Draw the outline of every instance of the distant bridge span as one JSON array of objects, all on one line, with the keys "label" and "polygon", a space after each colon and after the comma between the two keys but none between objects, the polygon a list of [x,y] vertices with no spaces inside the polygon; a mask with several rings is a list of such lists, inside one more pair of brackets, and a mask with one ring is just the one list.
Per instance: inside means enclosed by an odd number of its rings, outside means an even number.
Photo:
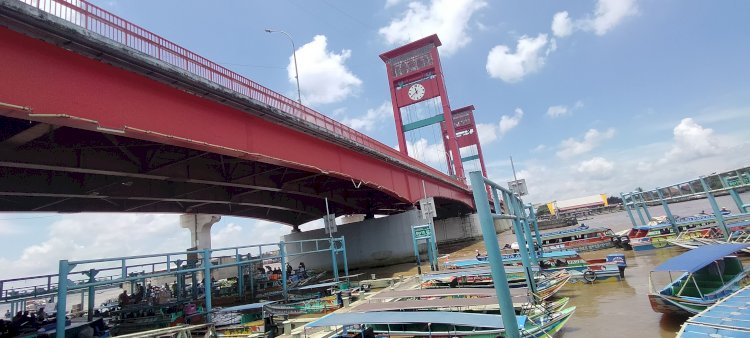
[{"label": "distant bridge span", "polygon": [[59,1],[31,1],[44,4],[41,10],[17,0],[0,0],[0,147],[0,211],[115,212],[173,212],[214,213],[266,219],[295,226],[324,216],[324,198],[328,198],[333,214],[390,214],[409,209],[425,194],[436,197],[440,218],[473,211],[471,192],[462,180],[457,180],[325,116],[299,104],[141,28],[81,0],[79,7]]}]

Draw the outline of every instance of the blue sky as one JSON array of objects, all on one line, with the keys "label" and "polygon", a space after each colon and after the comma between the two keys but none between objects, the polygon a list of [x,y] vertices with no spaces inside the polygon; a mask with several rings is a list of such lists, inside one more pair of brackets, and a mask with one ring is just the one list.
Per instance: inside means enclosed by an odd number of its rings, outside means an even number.
[{"label": "blue sky", "polygon": [[[364,1],[135,1],[93,1],[106,9],[290,97],[296,98],[289,41],[282,35],[264,33],[265,27],[289,32],[296,42],[303,102],[393,147],[396,141],[385,68],[378,55],[397,46],[436,32],[444,44],[439,49],[452,108],[473,104],[490,178],[503,183],[512,177],[508,157],[512,154],[519,177],[527,180],[530,202],[543,202],[600,193],[611,194],[636,188],[669,184],[701,175],[748,165],[750,94],[748,1],[637,1],[633,0],[547,1],[484,1],[480,0]],[[51,271],[59,258],[124,255],[187,248],[190,234],[179,228],[177,215],[64,215],[0,214],[0,265],[13,267],[0,272],[0,277]],[[226,217],[214,227],[214,246],[276,241],[288,228],[264,222]],[[429,132],[410,137],[422,159],[440,167],[439,158],[429,154],[436,141]],[[87,233],[108,233],[98,238]]]}]

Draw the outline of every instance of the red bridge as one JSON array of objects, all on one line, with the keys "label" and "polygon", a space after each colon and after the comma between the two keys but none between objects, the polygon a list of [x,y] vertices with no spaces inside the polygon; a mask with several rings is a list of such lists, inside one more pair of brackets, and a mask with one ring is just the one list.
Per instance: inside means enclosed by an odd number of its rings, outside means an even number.
[{"label": "red bridge", "polygon": [[325,215],[324,197],[328,199],[332,214],[392,214],[413,208],[415,202],[426,195],[435,197],[439,219],[473,211],[473,202],[466,184],[321,114],[87,2],[0,0],[0,200],[0,211],[113,212],[168,212],[213,213],[265,219],[297,226]]}]

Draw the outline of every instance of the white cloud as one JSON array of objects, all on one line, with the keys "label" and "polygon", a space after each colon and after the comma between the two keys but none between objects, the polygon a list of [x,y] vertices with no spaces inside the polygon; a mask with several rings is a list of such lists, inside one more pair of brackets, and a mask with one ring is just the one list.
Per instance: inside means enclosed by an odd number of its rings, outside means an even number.
[{"label": "white cloud", "polygon": [[532,152],[538,153],[536,152],[540,152],[546,149],[547,148],[546,145],[542,144],[537,145],[532,151]]},{"label": "white cloud", "polygon": [[385,7],[385,8],[389,8],[399,4],[400,3],[404,1],[402,0],[386,0]]},{"label": "white cloud", "polygon": [[547,111],[547,115],[552,118],[555,118],[567,115],[570,112],[567,106],[563,105],[559,105],[555,106],[550,106]]},{"label": "white cloud", "polygon": [[502,115],[498,124],[485,124],[481,123],[477,124],[477,130],[480,142],[480,144],[485,145],[490,143],[498,139],[500,139],[511,130],[518,126],[522,119],[524,114],[523,110],[520,108],[516,108],[513,115]]},{"label": "white cloud", "polygon": [[577,30],[592,32],[597,35],[602,36],[622,22],[626,18],[637,14],[638,10],[636,0],[598,0],[594,12],[583,19],[572,20],[569,16],[567,11],[559,12],[554,15],[551,27],[554,35],[558,37],[567,37]]},{"label": "white cloud", "polygon": [[593,129],[588,130],[585,134],[583,140],[579,141],[572,138],[567,139],[562,141],[560,145],[560,150],[558,150],[557,155],[562,158],[567,158],[586,153],[592,150],[596,147],[603,141],[610,139],[614,137],[615,131],[612,127],[603,132]]},{"label": "white cloud", "polygon": [[612,172],[614,168],[614,162],[609,161],[602,157],[595,157],[589,160],[583,161],[577,166],[576,171],[580,173],[584,174],[592,178],[607,178]]},{"label": "white cloud", "polygon": [[435,166],[441,166],[446,165],[446,157],[444,145],[442,143],[438,144],[430,144],[425,138],[421,138],[415,142],[407,141],[407,149],[410,156],[425,163]]},{"label": "white cloud", "polygon": [[527,75],[535,72],[542,68],[545,63],[546,57],[556,48],[554,43],[549,43],[548,38],[546,34],[540,34],[534,38],[523,36],[517,41],[516,52],[511,52],[509,47],[504,45],[499,45],[492,48],[489,53],[487,58],[486,69],[489,75],[494,78],[498,78],[506,82],[511,83],[517,82],[523,79]]},{"label": "white cloud", "polygon": [[626,17],[634,15],[638,13],[636,2],[636,0],[599,0],[597,3],[594,15],[592,19],[583,22],[583,29],[588,30],[593,30],[596,35],[603,35],[623,21]]},{"label": "white cloud", "polygon": [[489,124],[477,123],[477,131],[479,139],[481,145],[489,144],[497,139],[497,134],[498,126],[494,124]]},{"label": "white cloud", "polygon": [[388,119],[389,117],[393,117],[393,109],[390,101],[386,101],[379,106],[373,109],[368,109],[364,116],[350,118],[348,117],[340,120],[345,124],[356,130],[365,131],[371,131],[383,121]]},{"label": "white cloud", "polygon": [[553,34],[558,37],[565,37],[571,35],[573,31],[573,24],[569,16],[567,11],[562,11],[564,12],[559,12],[554,15],[551,27]]},{"label": "white cloud", "polygon": [[[338,53],[327,50],[327,38],[323,35],[316,35],[312,41],[302,46],[296,51],[298,64],[300,88],[303,96],[303,103],[309,105],[338,102],[353,94],[361,86],[362,81],[353,74],[344,64],[347,59],[351,57],[351,50],[345,49]],[[290,83],[296,85],[293,55],[290,59],[287,69]]]},{"label": "white cloud", "polygon": [[546,114],[551,118],[555,118],[570,115],[575,111],[583,107],[583,102],[579,100],[570,108],[566,105],[558,105],[549,107]]},{"label": "white cloud", "polygon": [[442,42],[441,53],[448,55],[452,54],[469,43],[472,39],[467,33],[469,21],[474,13],[488,4],[483,0],[432,0],[428,6],[418,1],[410,2],[407,9],[397,18],[393,20],[386,26],[379,29],[379,34],[383,36],[388,44],[394,45],[407,43],[436,33]]},{"label": "white cloud", "polygon": [[671,149],[666,153],[665,160],[671,161],[686,160],[697,158],[716,155],[721,151],[721,147],[712,129],[703,127],[695,122],[692,118],[685,118],[673,129],[674,143]]},{"label": "white cloud", "polygon": [[516,108],[512,116],[507,115],[503,115],[499,123],[499,132],[501,137],[514,128],[519,124],[524,114],[523,110],[520,108]]}]

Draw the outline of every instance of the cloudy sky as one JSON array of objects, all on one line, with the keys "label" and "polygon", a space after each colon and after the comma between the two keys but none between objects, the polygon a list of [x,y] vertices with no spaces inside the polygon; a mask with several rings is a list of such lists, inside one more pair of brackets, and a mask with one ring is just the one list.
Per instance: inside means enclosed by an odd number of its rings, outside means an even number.
[{"label": "cloudy sky", "polygon": [[[750,1],[678,1],[592,0],[582,1],[388,0],[384,1],[292,0],[266,1],[94,1],[96,4],[281,93],[297,98],[289,40],[279,34],[265,34],[264,28],[285,30],[293,36],[296,46],[303,102],[389,145],[397,145],[385,69],[378,54],[436,32],[444,44],[439,49],[452,108],[473,104],[490,178],[502,183],[513,177],[508,158],[512,154],[519,177],[527,180],[530,202],[543,202],[600,193],[614,194],[640,187],[655,187],[749,164],[750,118],[750,46],[748,42]],[[55,270],[57,259],[100,257],[183,249],[189,246],[189,232],[180,228],[177,215],[2,214],[0,222],[0,278]],[[226,217],[213,228],[213,247],[275,241],[289,229],[272,223]],[[430,156],[439,147],[428,133],[411,135],[409,142],[423,160],[440,168],[441,156]]]}]

